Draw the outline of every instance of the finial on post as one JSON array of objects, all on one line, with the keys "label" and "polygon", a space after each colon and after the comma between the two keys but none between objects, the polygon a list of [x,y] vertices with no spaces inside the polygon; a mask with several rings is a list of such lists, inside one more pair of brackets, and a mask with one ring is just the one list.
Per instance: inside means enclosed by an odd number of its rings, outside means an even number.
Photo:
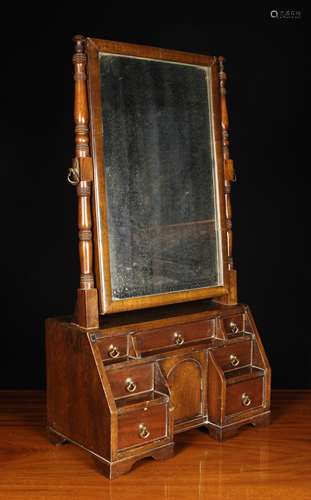
[{"label": "finial on post", "polygon": [[72,39],[75,45],[75,51],[78,53],[84,53],[85,49],[85,44],[86,40],[84,36],[80,34],[76,34]]}]

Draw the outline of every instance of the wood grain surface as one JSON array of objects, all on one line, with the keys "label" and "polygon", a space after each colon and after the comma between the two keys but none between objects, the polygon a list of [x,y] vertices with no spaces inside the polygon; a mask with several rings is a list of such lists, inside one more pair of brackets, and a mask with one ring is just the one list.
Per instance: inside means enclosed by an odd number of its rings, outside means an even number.
[{"label": "wood grain surface", "polygon": [[311,391],[277,391],[272,394],[272,425],[264,428],[253,428],[247,427],[231,440],[219,443],[210,438],[204,429],[194,429],[175,436],[175,456],[167,460],[154,462],[151,458],[137,463],[129,473],[113,481],[109,481],[96,470],[92,457],[74,445],[54,446],[48,442],[45,428],[46,422],[45,393],[41,391],[0,391],[0,499],[74,499],[137,500],[141,498],[173,500],[178,499],[218,500],[295,499],[311,499]]}]

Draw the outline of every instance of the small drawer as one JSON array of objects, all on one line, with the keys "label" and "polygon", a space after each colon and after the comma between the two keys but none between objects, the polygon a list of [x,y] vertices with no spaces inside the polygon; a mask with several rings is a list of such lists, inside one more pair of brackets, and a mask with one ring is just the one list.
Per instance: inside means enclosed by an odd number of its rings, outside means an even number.
[{"label": "small drawer", "polygon": [[149,406],[147,405],[139,409],[118,415],[118,449],[124,449],[145,444],[154,440],[166,437],[167,433],[167,420],[168,416],[167,409],[167,404],[159,404],[155,406]]},{"label": "small drawer", "polygon": [[234,315],[228,316],[223,318],[223,323],[224,331],[228,334],[237,334],[240,332],[244,331],[244,315],[242,314],[236,314]]},{"label": "small drawer", "polygon": [[263,377],[259,377],[254,379],[234,384],[227,386],[226,405],[226,416],[259,407],[263,404]]},{"label": "small drawer", "polygon": [[111,361],[126,357],[128,353],[128,339],[127,335],[119,335],[98,339],[97,344],[100,350],[102,357],[103,361]]},{"label": "small drawer", "polygon": [[117,398],[127,396],[145,391],[149,391],[153,389],[153,364],[145,364],[132,367],[128,367],[120,369],[107,370],[107,374],[114,397]]},{"label": "small drawer", "polygon": [[181,347],[185,344],[192,342],[203,341],[214,336],[215,326],[215,320],[205,320],[186,324],[181,324],[137,333],[133,335],[136,350],[138,354],[146,354],[152,352],[156,352],[162,349]]},{"label": "small drawer", "polygon": [[246,341],[244,342],[237,342],[227,346],[218,348],[211,351],[217,363],[224,371],[228,370],[232,370],[234,368],[239,368],[243,366],[251,364],[251,357],[252,341]]}]

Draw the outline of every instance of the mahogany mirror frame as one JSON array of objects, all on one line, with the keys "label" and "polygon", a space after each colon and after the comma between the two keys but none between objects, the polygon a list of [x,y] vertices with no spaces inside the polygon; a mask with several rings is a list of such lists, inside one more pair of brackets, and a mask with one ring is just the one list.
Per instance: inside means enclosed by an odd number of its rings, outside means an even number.
[{"label": "mahogany mirror frame", "polygon": [[[79,125],[89,126],[91,160],[93,164],[92,181],[93,186],[91,198],[92,214],[92,234],[95,265],[95,277],[98,296],[98,314],[107,314],[211,298],[215,298],[224,303],[236,303],[236,277],[232,262],[232,243],[230,193],[230,184],[233,179],[233,166],[228,154],[228,123],[224,83],[226,78],[223,69],[223,58],[164,49],[91,38],[81,40],[77,39],[77,55],[81,56],[82,48],[86,57],[84,64],[87,87],[87,107],[85,121],[76,114],[76,143]],[[218,219],[220,227],[220,244],[223,284],[215,286],[113,300],[111,286],[109,248],[107,220],[106,191],[104,169],[103,129],[101,103],[99,55],[103,53],[137,57],[155,60],[183,63],[210,68],[211,123],[215,163],[218,212]],[[76,104],[75,109],[77,112],[77,98],[83,99],[83,67],[79,65],[79,58],[75,58],[76,71],[75,75],[76,85]],[[77,94],[77,84],[80,85],[80,93]],[[88,288],[94,288],[94,281]],[[93,251],[91,247],[87,252]]]}]

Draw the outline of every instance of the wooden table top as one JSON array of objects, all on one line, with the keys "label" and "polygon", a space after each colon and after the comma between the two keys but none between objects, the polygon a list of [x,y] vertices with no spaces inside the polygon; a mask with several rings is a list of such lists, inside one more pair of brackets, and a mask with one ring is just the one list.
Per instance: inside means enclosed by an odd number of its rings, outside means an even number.
[{"label": "wooden table top", "polygon": [[311,499],[311,391],[275,391],[272,395],[272,425],[261,429],[245,427],[238,436],[220,444],[210,438],[205,430],[197,429],[176,435],[175,456],[169,460],[156,462],[149,458],[138,462],[131,472],[111,482],[98,473],[90,456],[75,445],[69,444],[55,447],[48,442],[45,431],[45,393],[41,391],[0,391],[0,499],[85,499],[117,500],[162,499],[226,500],[287,499]]}]

